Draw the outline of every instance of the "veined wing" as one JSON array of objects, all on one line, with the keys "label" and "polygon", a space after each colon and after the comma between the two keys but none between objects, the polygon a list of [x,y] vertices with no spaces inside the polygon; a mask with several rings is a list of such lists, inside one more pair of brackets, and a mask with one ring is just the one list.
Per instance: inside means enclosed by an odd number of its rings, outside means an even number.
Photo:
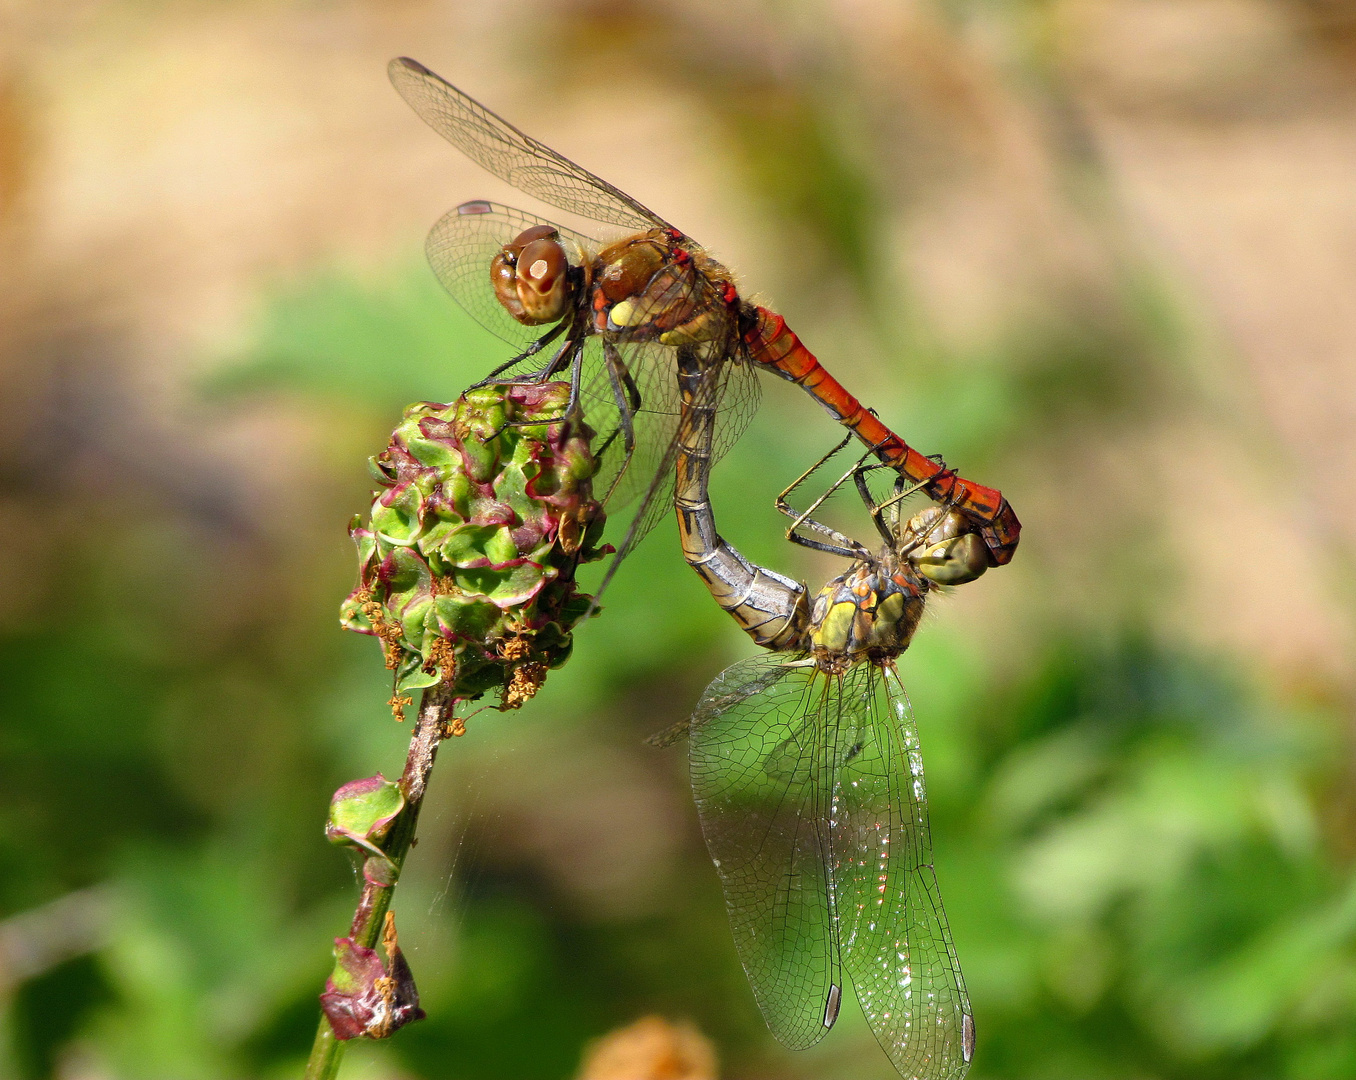
[{"label": "veined wing", "polygon": [[[626,385],[615,390],[599,336],[591,336],[579,347],[577,361],[580,366],[580,407],[585,421],[595,433],[591,445],[600,465],[593,479],[594,494],[614,511],[639,500],[639,508],[647,508],[644,527],[638,530],[637,541],[671,510],[667,493],[671,492],[681,403],[674,368],[674,349],[653,342],[621,344],[615,350],[634,386],[636,406]],[[761,390],[754,371],[745,363],[733,362],[708,368],[709,393],[719,409],[711,460],[717,460],[739,439],[757,408]],[[496,379],[508,382],[528,377],[546,364],[551,348],[504,369]],[[629,457],[625,451],[623,412],[630,416],[635,443]],[[554,377],[561,381],[571,378],[567,368]]]},{"label": "veined wing", "polygon": [[672,228],[668,223],[628,195],[516,128],[416,61],[402,56],[390,62],[387,72],[395,88],[425,122],[474,161],[514,187],[566,211],[627,229]]},{"label": "veined wing", "polygon": [[[641,535],[672,510],[669,494],[673,488],[677,437],[682,405],[676,376],[674,348],[653,343],[619,345],[616,353],[636,384],[640,402],[638,413],[641,429],[651,433],[643,438],[638,431],[636,452],[622,474],[614,480],[613,501],[619,507],[639,498],[643,504],[657,503]],[[717,462],[743,434],[756,411],[761,391],[754,369],[736,358],[715,360],[716,356],[725,355],[722,345],[709,346],[710,361],[703,376],[701,394],[718,410],[710,458]],[[584,392],[586,412],[606,421],[607,431],[620,420],[612,420],[615,398],[604,374],[592,380]],[[599,476],[612,483],[613,467],[604,454]],[[658,498],[653,480],[659,479]]]},{"label": "veined wing", "polygon": [[[595,452],[603,451],[594,490],[616,509],[638,498],[656,505],[635,538],[637,542],[667,511],[664,482],[672,486],[673,451],[681,405],[676,379],[674,347],[650,342],[611,341],[618,363],[615,377],[605,362],[599,339],[592,334],[581,351],[580,402],[586,420],[596,433]],[[505,244],[531,225],[547,224],[558,231],[572,265],[579,265],[598,244],[592,238],[525,212],[485,200],[474,200],[449,211],[432,229],[425,244],[429,261],[439,279],[454,300],[482,326],[517,348],[525,349],[549,328],[524,326],[513,319],[495,297],[489,278],[490,262]],[[717,461],[739,438],[756,412],[761,390],[731,318],[723,336],[696,346],[705,352],[705,392],[719,411],[711,458]],[[638,323],[692,296],[696,304],[723,307],[723,301],[695,271],[675,276],[669,289],[655,292],[633,310]],[[525,377],[543,368],[553,347],[502,371],[504,381]],[[623,454],[622,413],[633,410],[636,445],[629,459]],[[663,477],[658,488],[651,492],[655,477]]]},{"label": "veined wing", "polygon": [[[599,589],[604,588],[621,562],[660,520],[673,513],[672,503],[682,401],[677,382],[675,348],[652,343],[628,343],[617,347],[617,356],[634,380],[642,403],[636,414],[636,447],[628,459],[622,450],[620,411],[613,413],[615,395],[595,377],[586,396],[586,415],[618,417],[610,430],[590,423],[601,435],[594,440],[595,452],[600,451],[600,466],[594,489],[605,496],[610,507],[636,503],[630,527],[617,544],[617,553]],[[716,462],[743,433],[757,407],[761,390],[754,371],[734,350],[734,341],[715,341],[696,347],[707,352],[700,395],[718,409],[710,461]]]},{"label": "veined wing", "polygon": [[722,880],[736,945],[768,1027],[783,1044],[798,1049],[817,1042],[834,1020],[845,968],[876,1038],[900,1073],[912,1080],[961,1080],[968,1068],[974,1040],[970,1008],[933,873],[918,735],[895,671],[863,662],[836,679],[772,654],[734,665],[708,687],[692,721],[690,756],[692,782],[707,844]]},{"label": "veined wing", "polygon": [[443,216],[430,231],[425,246],[427,258],[440,282],[455,301],[483,327],[518,349],[523,349],[549,330],[548,326],[527,326],[516,321],[496,298],[490,278],[491,261],[506,244],[532,225],[547,224],[557,229],[572,265],[578,266],[597,245],[591,238],[522,211],[484,200],[475,200],[460,205]]},{"label": "veined wing", "polygon": [[872,1031],[903,1077],[931,1080],[960,1080],[968,1069],[974,1046],[973,1017],[935,878],[919,738],[906,694],[893,667],[861,663],[847,672],[830,710],[838,772],[833,791],[831,840],[839,932],[844,962]]},{"label": "veined wing", "polygon": [[836,1019],[842,986],[836,921],[832,916],[830,814],[832,771],[824,724],[805,721],[825,705],[825,680],[812,676],[813,668],[792,665],[786,657],[769,654],[746,660],[726,670],[705,691],[692,720],[689,753],[691,780],[703,832],[723,887],[737,951],[767,1025],[778,1041],[795,1050],[818,1043]]}]

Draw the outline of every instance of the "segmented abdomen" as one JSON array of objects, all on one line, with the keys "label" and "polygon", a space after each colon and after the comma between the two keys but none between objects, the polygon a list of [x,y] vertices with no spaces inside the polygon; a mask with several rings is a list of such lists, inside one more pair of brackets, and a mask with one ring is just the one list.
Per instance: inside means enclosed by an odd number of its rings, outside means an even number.
[{"label": "segmented abdomen", "polygon": [[716,601],[759,646],[775,651],[805,648],[810,613],[804,584],[750,563],[717,533],[708,492],[716,403],[706,400],[716,380],[704,379],[695,350],[678,349],[678,379],[683,401],[676,461],[675,505],[684,557],[701,578]]},{"label": "segmented abdomen", "polygon": [[836,420],[850,430],[883,463],[899,471],[908,480],[926,485],[927,494],[937,502],[952,503],[976,520],[994,565],[1010,561],[1020,535],[1020,522],[1000,492],[963,479],[943,465],[912,448],[868,410],[827,371],[787,325],[783,317],[763,307],[753,307],[743,338],[751,359],[803,388]]}]

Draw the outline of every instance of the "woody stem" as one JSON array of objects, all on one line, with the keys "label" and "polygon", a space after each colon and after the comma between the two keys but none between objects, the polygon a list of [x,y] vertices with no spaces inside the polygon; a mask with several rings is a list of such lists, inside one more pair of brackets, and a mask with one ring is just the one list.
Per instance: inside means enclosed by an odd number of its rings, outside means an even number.
[{"label": "woody stem", "polygon": [[[456,702],[444,685],[424,690],[415,729],[400,782],[405,801],[405,807],[394,822],[381,847],[394,869],[390,885],[380,885],[366,879],[348,934],[356,946],[375,948],[406,856],[414,841],[420,809],[445,726],[452,720]],[[337,1075],[345,1044],[335,1034],[323,1012],[303,1080],[330,1080]]]}]

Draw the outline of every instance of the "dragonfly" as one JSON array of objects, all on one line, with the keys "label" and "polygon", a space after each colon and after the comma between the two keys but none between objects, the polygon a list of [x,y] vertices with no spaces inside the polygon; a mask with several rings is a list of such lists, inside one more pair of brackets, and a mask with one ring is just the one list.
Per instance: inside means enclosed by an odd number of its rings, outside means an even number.
[{"label": "dragonfly", "polygon": [[413,59],[401,57],[389,64],[391,83],[424,121],[476,163],[520,191],[604,228],[611,238],[600,240],[489,200],[463,202],[435,223],[425,244],[429,261],[446,290],[475,320],[510,344],[517,352],[485,380],[570,379],[571,411],[595,431],[599,471],[593,483],[609,510],[636,501],[637,508],[604,580],[667,511],[676,457],[681,406],[676,387],[674,354],[681,348],[696,360],[704,396],[719,412],[709,449],[716,459],[744,432],[760,396],[754,372],[765,369],[801,387],[885,464],[971,520],[993,566],[1009,562],[1019,541],[1020,523],[1001,492],[964,479],[942,462],[912,448],[846,390],[812,355],[779,314],[741,298],[732,273],[689,236],[630,196],[526,134]]},{"label": "dragonfly", "polygon": [[917,1080],[961,1080],[974,1054],[974,1020],[934,873],[919,734],[894,662],[910,643],[931,589],[973,581],[988,568],[988,553],[972,522],[954,507],[934,504],[900,524],[897,506],[911,490],[897,479],[895,496],[878,504],[870,495],[865,461],[849,473],[858,487],[885,545],[877,552],[808,517],[818,504],[796,516],[802,542],[850,559],[850,567],[811,597],[805,584],[751,563],[719,535],[707,489],[716,409],[704,397],[699,365],[682,354],[678,375],[686,410],[680,432],[675,500],[684,554],[724,610],[767,652],[728,668],[707,687],[685,729],[659,736],[660,745],[687,734],[691,783],[704,836],[722,885],[735,945],[764,1019],[774,1036],[792,1050],[816,1044],[836,1022],[847,977],[879,1043],[900,1075]]}]

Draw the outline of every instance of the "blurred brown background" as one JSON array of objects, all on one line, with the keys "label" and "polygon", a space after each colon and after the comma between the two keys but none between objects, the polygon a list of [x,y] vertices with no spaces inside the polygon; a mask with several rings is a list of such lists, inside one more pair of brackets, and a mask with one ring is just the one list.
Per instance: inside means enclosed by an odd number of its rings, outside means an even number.
[{"label": "blurred brown background", "polygon": [[[37,941],[0,959],[10,1012],[0,1073],[65,1078],[295,1075],[351,884],[317,828],[333,786],[399,762],[403,733],[384,718],[378,657],[331,628],[352,570],[343,528],[368,488],[363,466],[408,399],[450,400],[498,354],[437,290],[418,247],[436,217],[472,196],[540,209],[464,159],[417,120],[384,79],[387,59],[406,53],[698,237],[894,427],[1010,499],[1026,526],[1017,561],[940,604],[907,664],[932,781],[939,869],[980,1027],[975,1077],[1339,1077],[1356,1073],[1352,734],[1356,423],[1356,5],[1342,0],[924,0],[833,2],[30,2],[3,0],[0,20],[0,728],[1,942]],[[603,618],[580,634],[579,658],[523,716],[488,721],[450,751],[401,936],[425,941],[427,1023],[353,1057],[345,1076],[570,1076],[587,1040],[650,1011],[691,1018],[717,1042],[728,1076],[886,1076],[889,1068],[856,1020],[809,1055],[787,1056],[770,1043],[743,988],[676,760],[640,746],[741,648],[682,565],[671,532],[657,532],[625,570]],[[819,579],[832,569],[780,543],[776,516],[745,494],[765,474],[768,500],[838,437],[805,401],[769,385],[760,422],[725,466],[722,526],[764,563]],[[84,916],[15,924],[74,896],[94,899]]]}]

